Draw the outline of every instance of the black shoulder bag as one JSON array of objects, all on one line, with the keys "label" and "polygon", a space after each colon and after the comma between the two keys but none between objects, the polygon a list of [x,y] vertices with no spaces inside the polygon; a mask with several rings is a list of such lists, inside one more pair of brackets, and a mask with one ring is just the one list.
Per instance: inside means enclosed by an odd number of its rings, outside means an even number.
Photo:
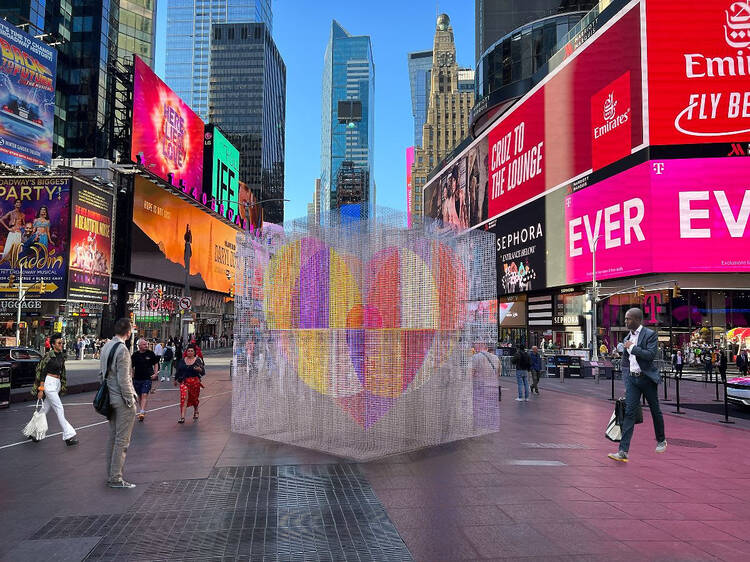
[{"label": "black shoulder bag", "polygon": [[111,408],[110,397],[108,388],[107,379],[115,353],[120,345],[124,344],[121,342],[117,342],[111,349],[107,360],[107,364],[105,373],[93,400],[94,409],[100,414],[108,418],[111,412]]}]

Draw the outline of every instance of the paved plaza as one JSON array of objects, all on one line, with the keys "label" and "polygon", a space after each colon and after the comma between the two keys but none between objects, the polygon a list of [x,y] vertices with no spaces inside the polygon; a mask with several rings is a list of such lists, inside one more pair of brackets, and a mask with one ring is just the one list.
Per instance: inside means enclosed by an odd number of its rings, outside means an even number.
[{"label": "paved plaza", "polygon": [[[31,414],[31,403],[16,403],[0,413],[0,560],[8,560],[468,560],[505,559],[558,560],[747,560],[750,549],[750,422],[739,416],[731,427],[717,423],[718,415],[695,408],[678,417],[671,402],[663,405],[669,448],[657,456],[648,409],[644,410],[645,424],[636,427],[629,464],[612,463],[605,455],[617,448],[602,435],[611,411],[609,381],[571,380],[542,379],[541,394],[526,402],[515,402],[515,380],[502,377],[501,432],[363,464],[230,433],[229,358],[211,357],[208,362],[199,423],[176,424],[178,392],[164,383],[152,398],[145,422],[135,427],[124,476],[139,486],[133,490],[113,490],[105,487],[104,454],[107,426],[90,406],[91,392],[66,396],[66,415],[79,432],[80,446],[65,447],[56,420],[50,417],[50,436],[39,444],[21,441],[20,430]],[[684,391],[689,401],[713,402],[713,388],[701,384]]]}]

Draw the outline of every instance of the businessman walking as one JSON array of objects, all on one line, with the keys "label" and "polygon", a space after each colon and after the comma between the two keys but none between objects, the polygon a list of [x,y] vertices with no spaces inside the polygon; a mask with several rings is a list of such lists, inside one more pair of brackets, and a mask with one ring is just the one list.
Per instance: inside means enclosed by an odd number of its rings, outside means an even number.
[{"label": "businessman walking", "polygon": [[643,313],[639,308],[631,308],[626,312],[625,319],[626,327],[629,331],[625,339],[618,347],[623,353],[621,368],[626,390],[626,409],[622,429],[622,437],[618,451],[607,456],[617,462],[628,462],[628,453],[634,429],[636,414],[642,394],[646,398],[651,412],[657,444],[655,453],[663,453],[668,445],[665,436],[663,416],[660,409],[658,397],[659,371],[654,361],[658,350],[658,338],[656,332],[642,325]]}]

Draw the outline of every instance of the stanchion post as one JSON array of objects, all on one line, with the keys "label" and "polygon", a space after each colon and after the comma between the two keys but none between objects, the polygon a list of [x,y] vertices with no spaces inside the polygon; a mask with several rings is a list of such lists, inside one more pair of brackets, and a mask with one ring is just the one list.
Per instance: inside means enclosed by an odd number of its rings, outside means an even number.
[{"label": "stanchion post", "polygon": [[666,402],[668,399],[668,393],[667,389],[668,381],[668,374],[666,370],[666,368],[663,373],[664,393],[664,401]]},{"label": "stanchion post", "polygon": [[715,378],[715,397],[714,401],[721,401],[719,398],[719,379],[718,374]]},{"label": "stanchion post", "polygon": [[672,412],[674,413],[684,415],[682,414],[686,414],[680,410],[680,378],[682,378],[677,376],[675,377],[676,385],[676,396],[677,410]]},{"label": "stanchion post", "polygon": [[611,371],[611,396],[608,400],[613,401],[615,400],[615,372],[614,367]]},{"label": "stanchion post", "polygon": [[720,423],[729,424],[734,424],[735,422],[729,420],[728,407],[728,397],[726,380],[725,378],[723,382],[724,388],[724,419],[719,421]]}]

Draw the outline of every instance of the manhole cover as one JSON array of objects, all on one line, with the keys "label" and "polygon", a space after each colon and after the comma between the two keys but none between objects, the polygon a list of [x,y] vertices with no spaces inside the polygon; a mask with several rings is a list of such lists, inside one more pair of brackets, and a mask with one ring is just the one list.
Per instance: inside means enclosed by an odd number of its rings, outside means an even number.
[{"label": "manhole cover", "polygon": [[718,447],[715,444],[694,440],[674,438],[669,438],[667,444],[680,447],[695,448],[714,448]]}]

